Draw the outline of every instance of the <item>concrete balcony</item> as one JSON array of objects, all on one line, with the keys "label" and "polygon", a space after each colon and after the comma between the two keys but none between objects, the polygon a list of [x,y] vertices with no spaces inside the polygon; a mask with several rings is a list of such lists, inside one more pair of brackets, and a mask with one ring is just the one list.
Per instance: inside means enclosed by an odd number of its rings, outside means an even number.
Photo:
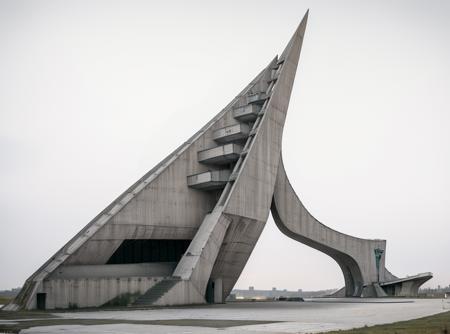
[{"label": "concrete balcony", "polygon": [[198,152],[198,161],[202,163],[211,164],[226,164],[231,163],[237,161],[239,157],[242,150],[242,146],[230,143],[228,144],[209,149],[203,150]]},{"label": "concrete balcony", "polygon": [[265,93],[261,92],[257,93],[247,95],[247,104],[261,104],[261,106],[268,97]]},{"label": "concrete balcony", "polygon": [[252,122],[256,120],[258,114],[261,109],[261,106],[254,104],[250,104],[245,106],[237,108],[233,110],[233,114],[234,118],[241,122]]},{"label": "concrete balcony", "polygon": [[220,189],[224,187],[229,179],[231,172],[230,170],[218,170],[214,171],[209,171],[193,175],[188,176],[187,179],[188,186],[195,189],[204,190],[211,190]]},{"label": "concrete balcony", "polygon": [[242,140],[248,137],[250,130],[249,126],[242,123],[237,124],[221,128],[213,132],[213,139],[220,143],[226,143],[235,141]]}]

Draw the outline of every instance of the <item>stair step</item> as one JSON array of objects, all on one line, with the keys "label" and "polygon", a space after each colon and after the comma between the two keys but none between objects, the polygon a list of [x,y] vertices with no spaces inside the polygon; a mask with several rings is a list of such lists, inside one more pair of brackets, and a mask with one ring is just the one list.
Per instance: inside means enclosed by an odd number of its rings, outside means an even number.
[{"label": "stair step", "polygon": [[133,305],[150,305],[154,303],[173,287],[180,279],[175,279],[169,278],[171,279],[165,279],[155,284],[154,286],[147,290],[144,294],[137,298]]}]

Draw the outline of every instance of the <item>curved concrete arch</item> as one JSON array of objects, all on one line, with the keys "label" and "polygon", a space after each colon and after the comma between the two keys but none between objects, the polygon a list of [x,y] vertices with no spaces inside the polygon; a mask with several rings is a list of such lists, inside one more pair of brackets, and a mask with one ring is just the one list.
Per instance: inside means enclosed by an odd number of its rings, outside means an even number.
[{"label": "curved concrete arch", "polygon": [[[272,203],[271,211],[277,227],[286,235],[293,239],[322,252],[334,259],[340,267],[344,275],[346,296],[370,296],[383,294],[380,288],[378,293],[374,291],[373,284],[384,281],[388,275],[384,265],[384,256],[386,248],[386,241],[377,239],[372,240],[354,237],[334,230],[319,222],[304,206],[298,197],[289,181],[281,157],[280,159]],[[379,270],[377,270],[375,252],[383,252],[379,262]]]}]

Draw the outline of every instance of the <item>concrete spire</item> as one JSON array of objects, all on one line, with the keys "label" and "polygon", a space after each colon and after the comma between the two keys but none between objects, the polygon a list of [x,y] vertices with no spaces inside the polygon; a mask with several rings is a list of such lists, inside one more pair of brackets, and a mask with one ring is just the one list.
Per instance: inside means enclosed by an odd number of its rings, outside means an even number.
[{"label": "concrete spire", "polygon": [[279,61],[283,61],[290,50],[291,48],[296,46],[300,48],[301,48],[306,29],[309,13],[309,8],[304,15],[296,30],[279,58]]}]

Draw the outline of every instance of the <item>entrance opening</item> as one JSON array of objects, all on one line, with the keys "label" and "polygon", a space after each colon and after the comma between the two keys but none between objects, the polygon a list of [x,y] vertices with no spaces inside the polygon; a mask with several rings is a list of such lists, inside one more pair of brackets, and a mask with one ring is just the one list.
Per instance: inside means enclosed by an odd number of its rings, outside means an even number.
[{"label": "entrance opening", "polygon": [[395,296],[395,285],[389,285],[387,286],[383,286],[383,290],[385,291],[388,296]]},{"label": "entrance opening", "polygon": [[207,303],[214,303],[214,290],[215,286],[214,281],[209,280],[208,282],[205,299],[206,299]]},{"label": "entrance opening", "polygon": [[41,310],[45,310],[46,308],[46,293],[37,293],[36,296],[37,305],[37,309]]},{"label": "entrance opening", "polygon": [[186,251],[191,241],[192,240],[178,240],[156,239],[128,239],[123,241],[107,262],[107,264],[122,264],[137,263],[160,262],[178,262]]}]

